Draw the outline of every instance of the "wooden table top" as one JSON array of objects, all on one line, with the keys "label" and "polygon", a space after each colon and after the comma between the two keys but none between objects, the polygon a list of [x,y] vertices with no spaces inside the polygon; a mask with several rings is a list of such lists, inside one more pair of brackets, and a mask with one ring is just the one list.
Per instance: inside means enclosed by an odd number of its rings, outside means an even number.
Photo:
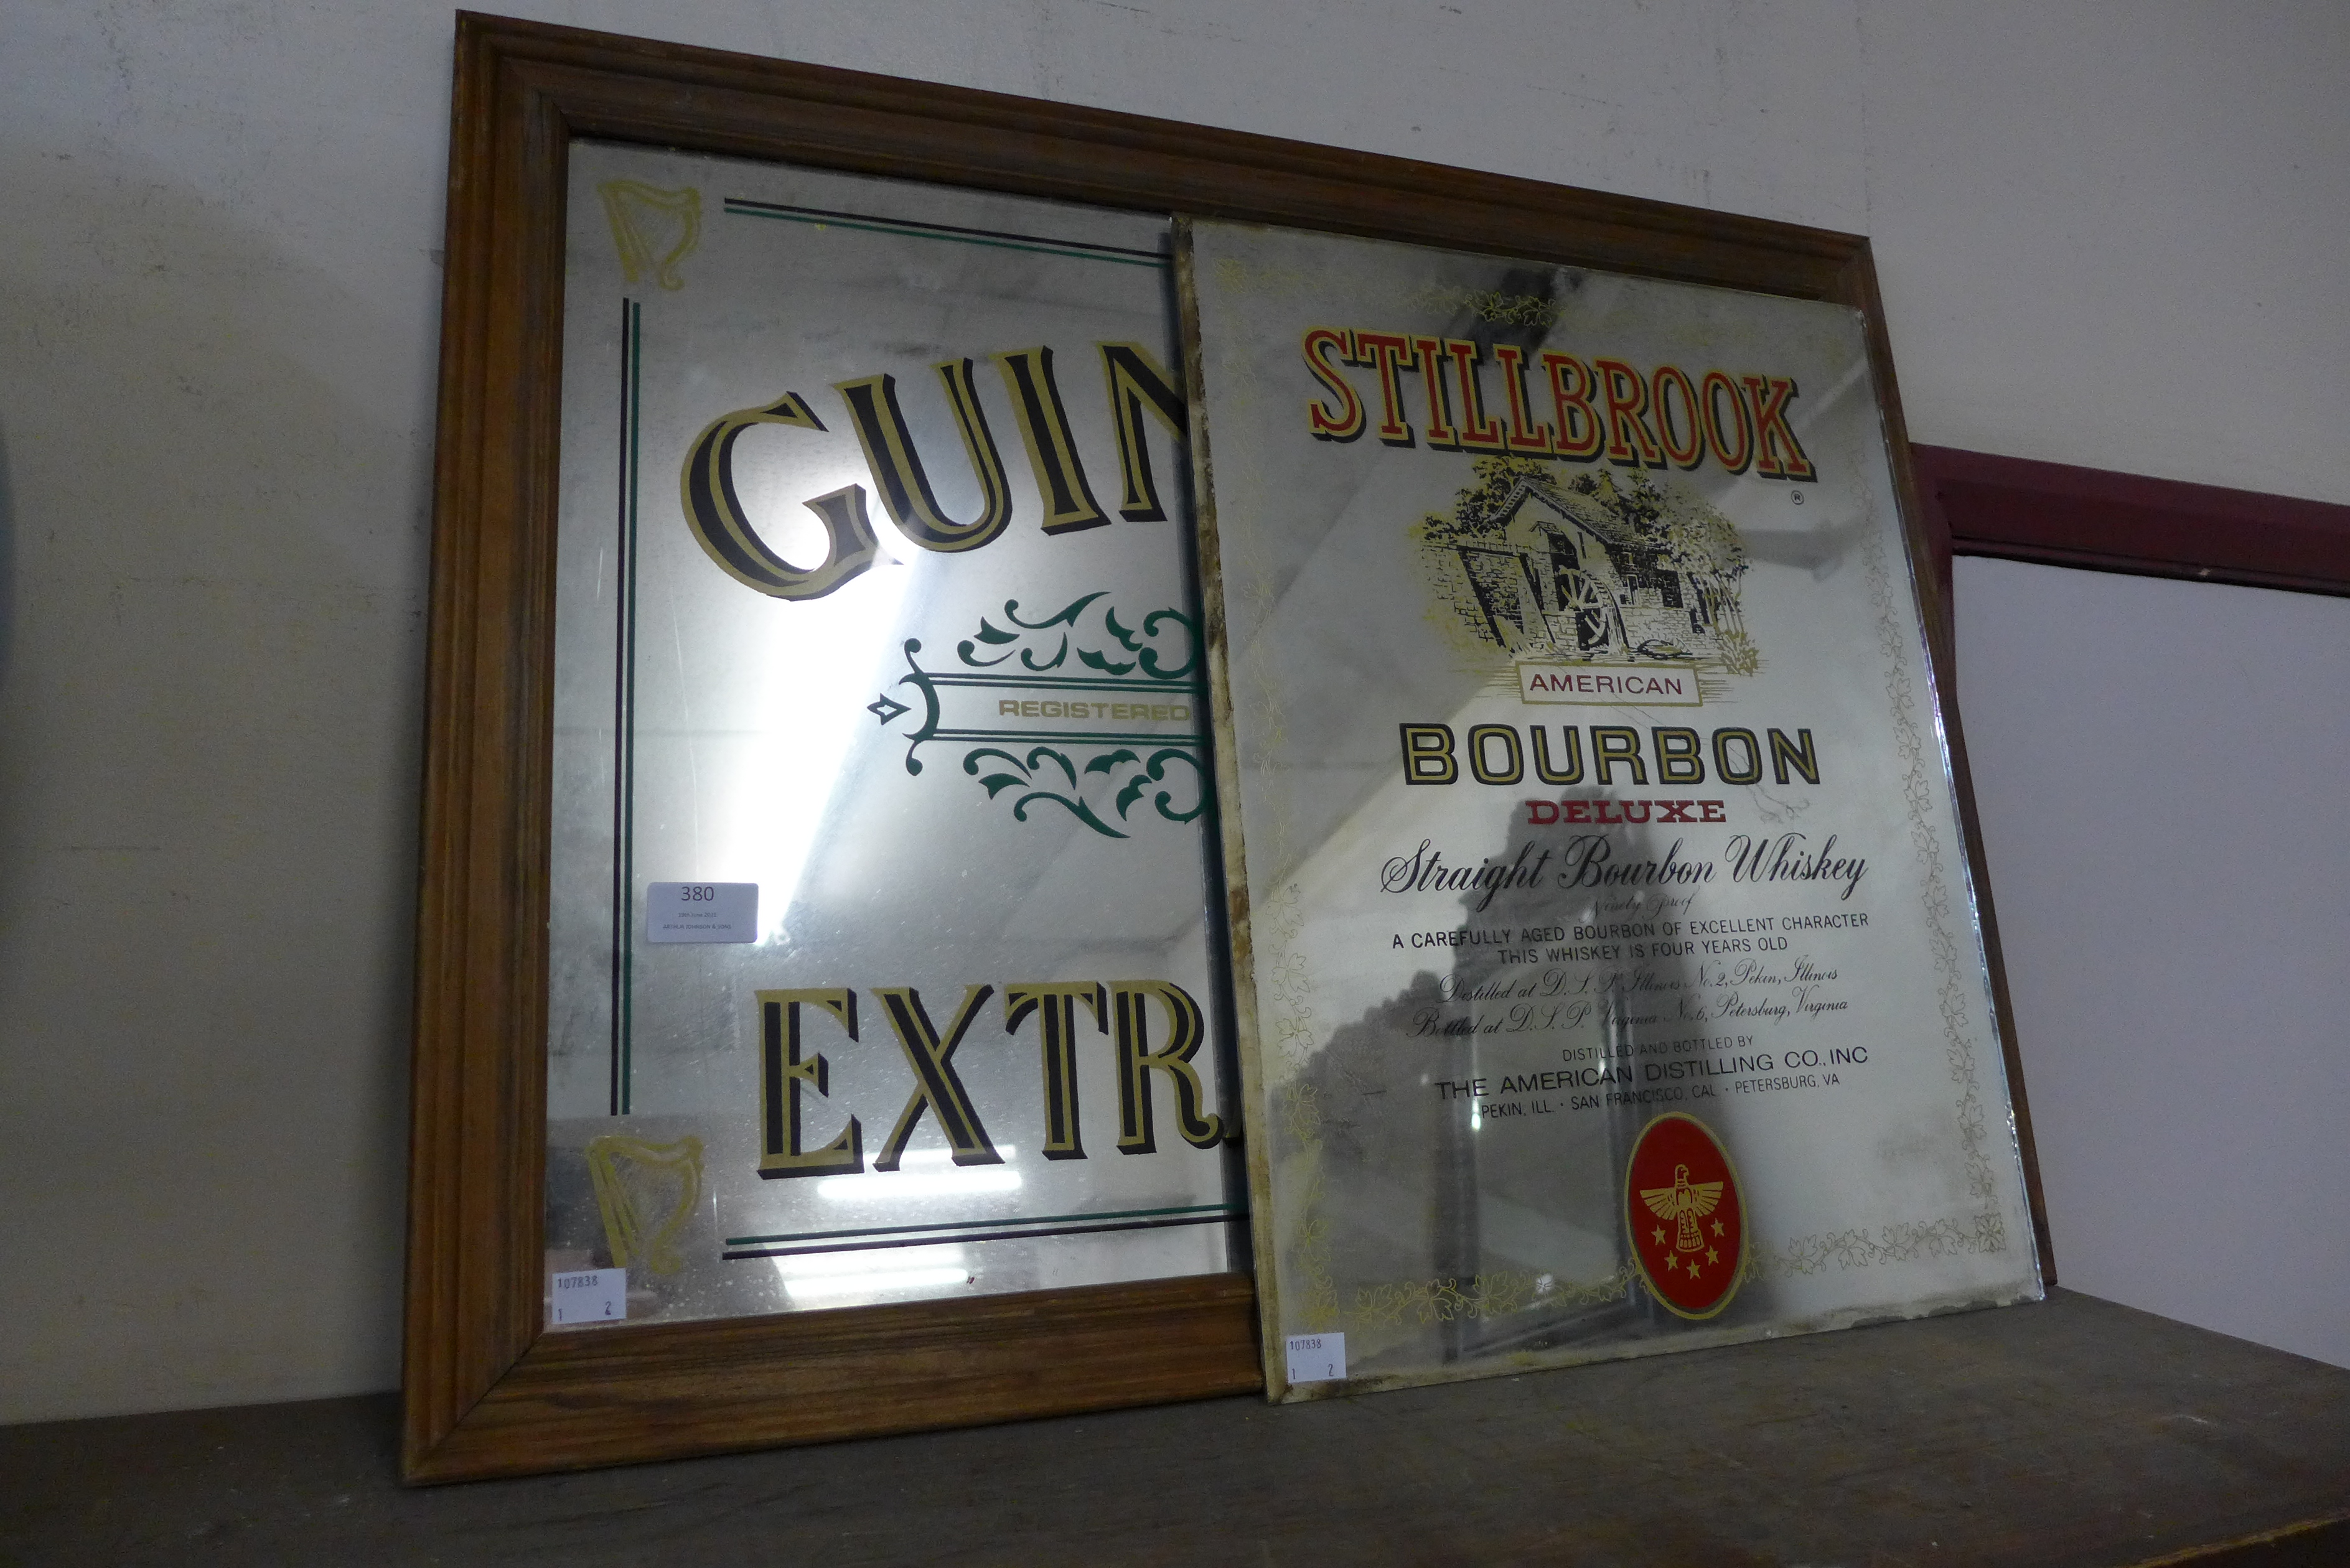
[{"label": "wooden table top", "polygon": [[396,1481],[396,1404],[387,1396],[0,1428],[0,1562],[38,1563],[1130,1563],[2080,1564],[2350,1562],[2350,1372],[2066,1292],[2045,1303],[1696,1353],[1279,1408],[1243,1398],[522,1480],[407,1490]]}]

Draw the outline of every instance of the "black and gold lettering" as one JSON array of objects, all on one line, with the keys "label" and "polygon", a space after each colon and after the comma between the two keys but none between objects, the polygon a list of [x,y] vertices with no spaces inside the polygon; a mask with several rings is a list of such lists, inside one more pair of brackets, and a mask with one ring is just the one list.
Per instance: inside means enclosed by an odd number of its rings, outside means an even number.
[{"label": "black and gold lettering", "polygon": [[977,548],[994,540],[1011,522],[1014,507],[1000,455],[978,399],[972,361],[966,358],[935,366],[983,496],[980,513],[971,523],[958,523],[946,516],[930,483],[897,398],[895,378],[886,374],[856,379],[835,385],[847,405],[886,511],[904,536],[922,548],[949,554]]},{"label": "black and gold lettering", "polygon": [[1651,740],[1658,764],[1659,784],[1693,784],[1704,782],[1705,771],[1701,756],[1701,741],[1697,730],[1679,727],[1658,727],[1651,730]]},{"label": "black and gold lettering", "polygon": [[950,1061],[994,989],[988,984],[966,985],[964,997],[943,1038],[931,1023],[917,992],[912,987],[875,987],[871,992],[880,1002],[916,1078],[916,1085],[873,1167],[879,1170],[895,1170],[913,1128],[926,1109],[933,1112],[951,1146],[952,1161],[959,1166],[1002,1163]]},{"label": "black and gold lettering", "polygon": [[1146,415],[1157,421],[1178,444],[1188,441],[1186,404],[1182,393],[1159,362],[1140,343],[1106,342],[1099,345],[1120,462],[1122,494],[1118,513],[1126,521],[1164,521],[1169,515],[1156,488],[1146,436]]},{"label": "black and gold lettering", "polygon": [[767,547],[748,518],[732,482],[734,444],[743,432],[764,424],[822,431],[825,427],[798,394],[786,393],[772,406],[732,411],[706,426],[691,447],[681,474],[681,503],[691,533],[713,562],[735,579],[762,593],[787,600],[820,597],[871,567],[878,546],[868,517],[862,488],[854,484],[805,503],[825,524],[829,545],[825,559],[814,567],[798,568]]},{"label": "black and gold lettering", "polygon": [[1454,755],[1454,733],[1447,724],[1402,723],[1400,729],[1405,781],[1409,784],[1451,784],[1458,779],[1458,764]]},{"label": "black and gold lettering", "polygon": [[[1472,775],[1481,783],[1490,784],[1509,784],[1517,783],[1523,778],[1523,765],[1520,739],[1514,727],[1507,724],[1482,724],[1471,727],[1467,734],[1467,749]],[[1503,762],[1492,763],[1487,745],[1492,741],[1501,742]]]},{"label": "black and gold lettering", "polygon": [[[1164,1072],[1176,1092],[1178,1127],[1184,1139],[1197,1148],[1213,1147],[1223,1137],[1222,1117],[1205,1110],[1206,1090],[1191,1061],[1206,1039],[1201,1007],[1180,986],[1162,981],[1112,981],[1108,988],[1114,1006],[1120,1092],[1120,1153],[1142,1154],[1155,1151],[1150,1072]],[[1149,1049],[1149,1010],[1154,999],[1162,1006],[1167,1021],[1167,1044],[1155,1053]]]},{"label": "black and gold lettering", "polygon": [[[1711,747],[1718,775],[1722,782],[1740,784],[1758,783],[1762,774],[1762,746],[1752,731],[1744,728],[1726,727],[1713,731]],[[1735,763],[1731,761],[1732,746],[1743,747],[1743,760]]]},{"label": "black and gold lettering", "polygon": [[1076,1058],[1077,1002],[1084,1001],[1091,1012],[1096,1033],[1107,1033],[1108,1011],[1105,989],[1098,981],[1010,983],[1004,987],[1006,1031],[1014,1033],[1032,1012],[1038,1015],[1046,1134],[1043,1153],[1047,1159],[1083,1158]]},{"label": "black and gold lettering", "polygon": [[863,1171],[860,1127],[856,1117],[848,1116],[846,1128],[824,1147],[804,1148],[800,1095],[804,1086],[821,1096],[828,1094],[828,1064],[821,1053],[804,1053],[800,1009],[803,1004],[818,1005],[833,1014],[852,1042],[858,1037],[855,992],[844,988],[756,991],[761,1046],[761,1116],[764,1148],[757,1170],[765,1179]]},{"label": "black and gold lettering", "polygon": [[1575,724],[1561,725],[1564,735],[1565,762],[1563,766],[1555,766],[1550,753],[1545,724],[1532,725],[1534,763],[1537,777],[1544,783],[1555,785],[1575,784],[1582,781],[1584,769],[1579,730]]},{"label": "black and gold lettering", "polygon": [[1645,763],[1641,759],[1638,731],[1628,726],[1596,726],[1591,727],[1595,783],[1603,787],[1612,784],[1612,767],[1619,762],[1630,766],[1634,784],[1646,785],[1648,782]]},{"label": "black and gold lettering", "polygon": [[1820,772],[1814,747],[1813,733],[1807,727],[1796,732],[1799,742],[1790,742],[1783,731],[1773,728],[1767,732],[1775,784],[1783,785],[1790,783],[1790,768],[1814,786],[1820,784]]},{"label": "black and gold lettering", "polygon": [[1108,524],[1111,520],[1099,507],[1089,488],[1053,370],[1053,353],[1048,346],[992,355],[1002,373],[1010,394],[1045,512],[1041,529],[1047,534],[1067,533]]}]

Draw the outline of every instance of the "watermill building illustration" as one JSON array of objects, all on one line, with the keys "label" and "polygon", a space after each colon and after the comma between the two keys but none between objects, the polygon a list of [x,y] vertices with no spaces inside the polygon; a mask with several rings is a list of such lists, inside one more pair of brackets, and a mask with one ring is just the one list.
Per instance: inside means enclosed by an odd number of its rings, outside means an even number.
[{"label": "watermill building illustration", "polygon": [[1425,518],[1420,530],[1440,596],[1451,603],[1466,631],[1511,657],[1611,662],[1656,660],[1711,662],[1741,674],[1753,668],[1754,653],[1741,616],[1737,582],[1746,568],[1745,554],[1729,521],[1707,503],[1675,487],[1659,488],[1641,475],[1578,474],[1560,483],[1539,464],[1503,462],[1480,463],[1482,483],[1462,492],[1453,518]]}]

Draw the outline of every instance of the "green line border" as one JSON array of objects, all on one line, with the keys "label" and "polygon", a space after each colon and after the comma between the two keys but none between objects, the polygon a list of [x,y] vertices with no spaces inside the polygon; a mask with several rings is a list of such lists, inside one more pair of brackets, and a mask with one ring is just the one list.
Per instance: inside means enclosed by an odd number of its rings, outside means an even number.
[{"label": "green line border", "polygon": [[1078,1221],[1164,1217],[1169,1215],[1214,1213],[1244,1214],[1245,1207],[1235,1204],[1213,1204],[1141,1210],[1003,1218],[918,1225],[876,1227],[800,1233],[725,1238],[725,1247],[779,1244],[872,1236],[897,1235]]},{"label": "green line border", "polygon": [[1076,745],[1128,745],[1189,750],[1201,748],[1206,738],[1199,735],[1157,735],[1125,732],[940,729],[922,738],[924,742],[1003,741],[1007,742],[1054,742]]},{"label": "green line border", "polygon": [[941,232],[926,225],[881,220],[860,222],[737,205],[737,199],[724,199],[723,211],[732,215],[792,222],[819,228],[836,228],[1052,255],[1065,258],[1149,268],[1164,272],[1171,268],[1171,260],[1109,255],[1055,246],[1050,244],[1030,244]]},{"label": "green line border", "polygon": [[1185,681],[1139,681],[1111,675],[1099,677],[994,674],[976,672],[922,670],[931,685],[975,688],[1087,690],[1137,692],[1158,692],[1204,698],[1204,685]]},{"label": "green line border", "polygon": [[624,776],[617,783],[623,793],[620,841],[615,847],[619,858],[624,892],[619,1035],[619,1115],[629,1115],[632,1107],[632,1053],[634,885],[633,861],[634,753],[636,702],[641,422],[642,305],[632,301],[624,352],[628,367],[626,421],[629,481],[626,505],[625,588],[627,639],[623,697],[627,722],[623,738]]}]

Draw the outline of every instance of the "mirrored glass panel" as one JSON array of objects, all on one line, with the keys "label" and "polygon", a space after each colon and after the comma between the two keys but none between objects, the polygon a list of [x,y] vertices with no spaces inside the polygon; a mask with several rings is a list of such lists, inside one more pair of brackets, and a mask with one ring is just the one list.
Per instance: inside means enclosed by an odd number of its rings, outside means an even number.
[{"label": "mirrored glass panel", "polygon": [[1201,665],[1167,221],[957,190],[583,142],[570,155],[556,629],[546,1212],[551,1324],[829,1309],[1226,1271],[1243,1234],[1211,857]]},{"label": "mirrored glass panel", "polygon": [[1956,802],[1857,313],[1836,306],[1357,240],[1200,223],[1191,241],[1237,798],[1249,919],[1260,1271],[1275,1390],[1309,1395],[1707,1344],[2037,1296],[2036,1260]]}]

